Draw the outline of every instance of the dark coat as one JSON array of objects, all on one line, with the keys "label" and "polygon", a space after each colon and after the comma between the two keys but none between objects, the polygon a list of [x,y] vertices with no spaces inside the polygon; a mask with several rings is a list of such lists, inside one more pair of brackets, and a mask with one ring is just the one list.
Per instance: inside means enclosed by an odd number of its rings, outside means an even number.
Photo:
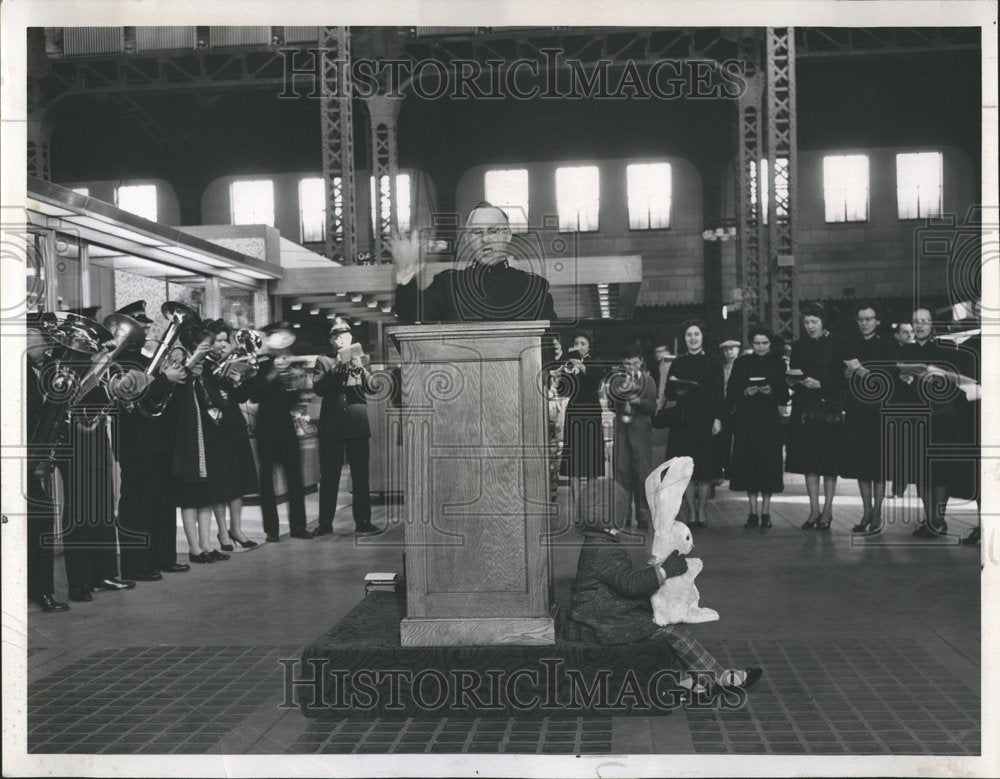
[{"label": "dark coat", "polygon": [[[733,447],[729,469],[730,489],[770,493],[783,491],[783,464],[782,459],[783,437],[779,407],[787,402],[789,394],[785,379],[785,364],[783,358],[773,355],[762,357],[752,354],[738,357],[732,368],[726,391],[727,404],[732,415]],[[763,377],[771,388],[771,395],[757,394],[748,397],[744,391],[752,385],[751,378]]]},{"label": "dark coat", "polygon": [[[120,403],[117,414],[113,416],[113,438],[117,459],[122,463],[127,463],[137,458],[152,456],[162,456],[170,450],[172,440],[169,417],[166,413],[158,417],[148,417],[140,411],[138,403]],[[161,373],[151,383],[142,397],[142,402],[154,404],[171,393],[174,387]],[[145,371],[151,361],[138,350],[131,350],[122,354],[118,360],[119,366],[131,370]]]},{"label": "dark coat", "polygon": [[258,373],[228,394],[230,400],[239,403],[249,400],[258,404],[255,428],[255,435],[258,440],[298,440],[292,414],[299,401],[299,393],[297,389],[286,389],[277,374],[272,355],[264,355],[258,362]]},{"label": "dark coat", "polygon": [[649,598],[661,586],[655,567],[633,570],[631,560],[617,537],[603,531],[592,532],[587,531],[579,557],[570,617],[575,621],[590,626],[601,644],[628,644],[648,638],[658,629],[652,618],[652,609]]},{"label": "dark coat", "polygon": [[361,384],[347,386],[348,375],[347,367],[338,363],[335,354],[317,356],[313,374],[313,390],[322,400],[318,430],[318,437],[341,440],[371,438],[370,427],[368,416],[366,395],[372,391],[367,372],[361,375]]},{"label": "dark coat", "polygon": [[788,430],[788,443],[785,470],[792,473],[837,476],[840,470],[843,432],[842,427],[807,427],[803,425],[803,415],[807,409],[824,399],[833,408],[842,410],[846,391],[840,341],[826,332],[819,338],[804,336],[793,343],[790,368],[802,370],[804,376],[818,380],[821,386],[814,390],[797,384],[793,390],[792,407]]},{"label": "dark coat", "polygon": [[697,481],[709,481],[721,476],[721,464],[717,445],[712,433],[714,419],[722,420],[725,412],[722,364],[714,357],[703,352],[697,355],[686,354],[678,358],[671,364],[666,383],[666,397],[671,398],[670,377],[697,382],[698,386],[677,398],[675,417],[677,421],[671,423],[666,455],[668,459],[677,456],[691,456],[694,461],[693,479]]},{"label": "dark coat", "polygon": [[869,378],[863,380],[856,375],[849,381],[842,445],[843,445],[840,476],[865,481],[884,481],[891,476],[883,452],[886,436],[884,428],[883,407],[890,399],[898,373],[895,367],[898,357],[896,346],[876,334],[866,340],[858,334],[845,341],[842,360],[856,359],[867,369],[884,378],[884,382]]},{"label": "dark coat", "polygon": [[405,285],[397,285],[394,310],[401,320],[426,323],[433,322],[513,321],[554,320],[556,316],[548,281],[538,275],[510,267],[505,260],[489,268],[476,262],[461,270],[446,270],[435,276],[431,284],[423,291],[418,290],[416,278]]}]

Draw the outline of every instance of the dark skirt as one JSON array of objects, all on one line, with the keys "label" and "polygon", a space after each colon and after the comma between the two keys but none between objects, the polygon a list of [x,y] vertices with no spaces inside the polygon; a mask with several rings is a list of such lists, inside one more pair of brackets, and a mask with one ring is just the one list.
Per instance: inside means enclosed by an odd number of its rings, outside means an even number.
[{"label": "dark skirt", "polygon": [[845,419],[842,443],[840,476],[865,481],[887,481],[890,469],[884,455],[885,436],[880,409],[871,410],[853,406],[848,409]]},{"label": "dark skirt", "polygon": [[258,491],[258,481],[255,463],[246,426],[235,424],[223,424],[206,431],[206,456],[209,478],[209,491],[211,504],[227,503],[232,500]]},{"label": "dark skirt", "polygon": [[186,481],[174,477],[172,481],[171,490],[174,496],[174,503],[181,508],[206,508],[212,506],[212,500],[208,481]]},{"label": "dark skirt", "polygon": [[690,456],[694,463],[693,481],[712,481],[721,477],[721,465],[719,461],[719,447],[715,436],[711,434],[713,420],[672,426],[670,430],[666,454],[667,460],[679,456]]},{"label": "dark skirt", "polygon": [[783,439],[780,418],[761,415],[747,414],[751,418],[741,420],[733,436],[732,456],[729,467],[730,490],[770,493],[780,493],[784,490],[782,457]]},{"label": "dark skirt", "polygon": [[840,472],[844,432],[843,427],[807,427],[802,423],[803,412],[809,400],[809,395],[800,389],[795,396],[788,426],[788,442],[785,466],[785,472],[801,474],[817,474],[823,476],[838,476]]},{"label": "dark skirt", "polygon": [[565,466],[565,473],[571,478],[587,478],[604,476],[604,443],[601,413],[590,408],[576,408],[568,405],[565,416],[563,450],[563,462]]}]

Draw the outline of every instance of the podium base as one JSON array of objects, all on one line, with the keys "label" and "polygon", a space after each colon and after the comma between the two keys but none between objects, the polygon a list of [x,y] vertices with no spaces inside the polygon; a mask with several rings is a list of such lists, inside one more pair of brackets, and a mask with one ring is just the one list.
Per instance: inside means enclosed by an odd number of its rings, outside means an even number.
[{"label": "podium base", "polygon": [[512,617],[480,618],[404,618],[400,625],[401,646],[479,646],[498,645],[539,646],[554,645],[556,641],[555,618],[557,607],[553,606],[549,616],[516,618]]}]

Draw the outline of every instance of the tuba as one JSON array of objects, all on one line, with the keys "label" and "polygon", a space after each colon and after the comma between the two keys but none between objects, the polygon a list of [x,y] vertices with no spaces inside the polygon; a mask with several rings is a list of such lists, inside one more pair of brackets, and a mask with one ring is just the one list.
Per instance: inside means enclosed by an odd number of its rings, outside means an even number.
[{"label": "tuba", "polygon": [[[167,328],[146,369],[146,374],[153,378],[158,374],[175,349],[184,349],[176,343],[181,326],[187,321],[196,321],[200,318],[196,311],[185,304],[175,301],[167,301],[161,307],[161,312],[169,321]],[[139,410],[148,417],[158,417],[163,414],[173,394],[172,390],[155,401],[144,398],[138,403]]]},{"label": "tuba", "polygon": [[103,320],[103,327],[112,335],[112,348],[101,352],[95,356],[87,373],[81,381],[76,397],[78,402],[98,386],[102,384],[113,402],[117,396],[115,390],[116,378],[120,377],[122,372],[116,368],[115,361],[124,350],[132,348],[141,349],[145,342],[145,328],[141,323],[129,316],[114,312]]},{"label": "tuba", "polygon": [[44,399],[38,418],[29,420],[28,438],[30,447],[45,447],[45,454],[39,460],[51,462],[55,457],[56,449],[68,439],[69,413],[72,407],[84,397],[84,387],[94,373],[94,366],[112,347],[114,339],[111,333],[98,323],[80,315],[64,312],[49,312],[41,315],[36,324],[30,326],[42,333],[48,345],[40,359],[36,361],[40,387]]}]

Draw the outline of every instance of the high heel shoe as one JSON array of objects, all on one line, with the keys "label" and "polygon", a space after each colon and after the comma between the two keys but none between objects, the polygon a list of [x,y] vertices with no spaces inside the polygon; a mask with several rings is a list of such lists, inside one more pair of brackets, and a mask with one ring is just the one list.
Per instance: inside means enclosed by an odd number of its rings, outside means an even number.
[{"label": "high heel shoe", "polygon": [[863,516],[861,521],[850,529],[852,533],[865,533],[871,528],[872,522],[872,516],[865,517]]},{"label": "high heel shoe", "polygon": [[814,517],[816,518],[810,516],[804,523],[799,527],[804,530],[812,530],[816,528],[819,517]]},{"label": "high heel shoe", "polygon": [[222,536],[216,536],[219,541],[221,551],[226,552],[230,552],[234,551],[234,546],[231,544],[225,544]]},{"label": "high heel shoe", "polygon": [[[252,548],[258,546],[258,543],[250,539],[242,540],[234,536],[230,529],[228,533],[230,539],[241,546],[241,548]],[[230,546],[228,549],[224,546],[222,551],[232,551],[234,547]]]}]

